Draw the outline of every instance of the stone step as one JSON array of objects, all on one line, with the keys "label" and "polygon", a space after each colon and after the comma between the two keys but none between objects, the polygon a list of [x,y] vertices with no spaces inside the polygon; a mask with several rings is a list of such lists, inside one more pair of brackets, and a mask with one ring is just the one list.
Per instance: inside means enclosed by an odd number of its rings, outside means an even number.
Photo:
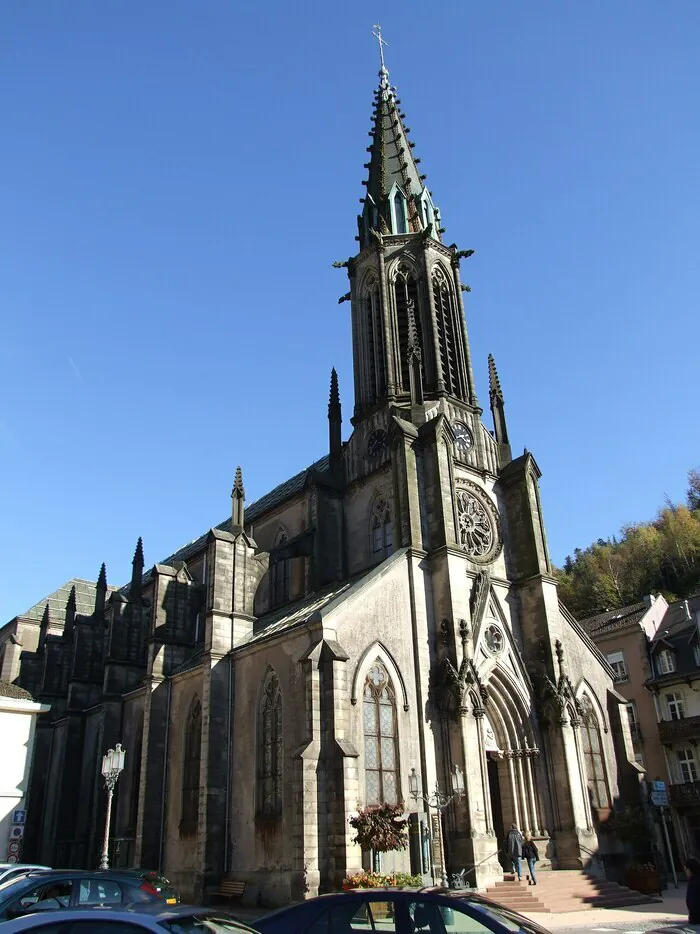
[{"label": "stone step", "polygon": [[504,874],[504,879],[487,888],[486,895],[503,905],[517,911],[546,912],[585,911],[596,907],[615,908],[648,903],[656,900],[608,880],[590,876],[579,870],[552,870],[539,875],[537,885],[530,885],[526,878],[519,880],[512,874]]}]

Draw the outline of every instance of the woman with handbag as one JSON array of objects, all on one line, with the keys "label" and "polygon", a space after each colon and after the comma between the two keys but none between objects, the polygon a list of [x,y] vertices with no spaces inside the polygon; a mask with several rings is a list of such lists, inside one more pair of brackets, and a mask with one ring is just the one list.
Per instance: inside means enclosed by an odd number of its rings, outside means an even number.
[{"label": "woman with handbag", "polygon": [[535,886],[537,883],[535,869],[535,864],[539,857],[537,846],[533,840],[531,834],[527,832],[522,848],[522,857],[527,861],[530,877],[529,882]]}]

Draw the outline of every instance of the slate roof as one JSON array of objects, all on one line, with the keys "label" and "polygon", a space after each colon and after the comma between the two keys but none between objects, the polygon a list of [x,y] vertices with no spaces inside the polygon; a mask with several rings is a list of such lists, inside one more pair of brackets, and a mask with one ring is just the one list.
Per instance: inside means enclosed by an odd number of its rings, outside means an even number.
[{"label": "slate roof", "polygon": [[660,641],[665,641],[686,635],[689,641],[698,631],[698,626],[696,614],[700,611],[700,593],[689,597],[685,600],[678,601],[670,605],[660,624],[652,642],[652,647]]},{"label": "slate roof", "polygon": [[0,680],[0,696],[13,699],[34,701],[34,699],[30,692],[8,681]]},{"label": "slate roof", "polygon": [[[273,509],[302,492],[308,479],[313,472],[321,472],[328,469],[330,456],[326,455],[261,497],[245,509],[244,519],[246,528],[250,528],[260,518]],[[182,547],[168,557],[157,564],[172,566],[176,562],[185,561],[203,549],[208,533],[206,532]],[[223,531],[229,531],[232,519],[229,517],[214,528]],[[149,571],[144,574],[143,583],[150,579],[152,573]],[[128,592],[129,585],[122,587],[122,592]]]},{"label": "slate roof", "polygon": [[[65,583],[55,591],[40,601],[24,613],[19,614],[23,617],[41,621],[47,602],[49,606],[51,624],[50,629],[62,629],[65,622],[65,609],[71,589],[75,586],[77,603],[76,613],[90,616],[94,611],[96,586],[95,582],[77,578],[73,578]],[[119,589],[111,584],[108,588],[108,593]]]},{"label": "slate roof", "polygon": [[578,621],[591,638],[600,635],[622,629],[640,621],[649,608],[644,601],[609,611]]}]

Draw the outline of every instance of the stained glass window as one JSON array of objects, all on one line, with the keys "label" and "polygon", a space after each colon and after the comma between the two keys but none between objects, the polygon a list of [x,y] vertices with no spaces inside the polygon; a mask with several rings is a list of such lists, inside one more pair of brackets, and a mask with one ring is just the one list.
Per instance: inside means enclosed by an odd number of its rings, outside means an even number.
[{"label": "stained glass window", "polygon": [[385,499],[381,498],[376,501],[372,511],[371,528],[372,550],[373,555],[378,556],[384,559],[390,556],[393,551],[393,525],[389,506]]},{"label": "stained glass window", "polygon": [[282,719],[282,700],[279,682],[273,671],[267,676],[262,695],[259,716],[259,731],[258,810],[268,815],[281,812],[282,802],[283,726]]},{"label": "stained glass window", "polygon": [[190,705],[186,724],[184,742],[183,778],[181,818],[181,831],[187,833],[196,833],[198,819],[200,772],[201,738],[202,721],[201,712],[201,702],[196,694]]},{"label": "stained glass window", "polygon": [[610,804],[601,739],[599,722],[589,699],[584,696],[583,701],[582,736],[584,760],[591,805],[596,808],[607,808]]},{"label": "stained glass window", "polygon": [[363,699],[365,790],[366,804],[397,803],[399,799],[398,776],[398,758],[396,704],[393,686],[384,666],[378,659],[369,670],[364,686]]}]

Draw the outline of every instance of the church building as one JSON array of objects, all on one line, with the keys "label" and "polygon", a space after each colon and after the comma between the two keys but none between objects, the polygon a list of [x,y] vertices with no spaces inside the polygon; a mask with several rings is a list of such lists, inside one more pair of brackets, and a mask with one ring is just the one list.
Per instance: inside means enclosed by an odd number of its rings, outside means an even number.
[{"label": "church building", "polygon": [[[460,266],[473,252],[444,243],[441,216],[421,173],[399,100],[383,61],[375,97],[357,254],[339,265],[348,276],[354,364],[352,435],[343,443],[338,376],[330,375],[328,453],[254,503],[246,506],[243,473],[235,471],[229,518],[159,563],[147,567],[139,538],[129,584],[111,588],[103,565],[96,583],[74,581],[58,611],[49,600],[0,629],[0,669],[49,709],[37,726],[23,858],[55,866],[97,866],[107,804],[100,773],[102,755],[119,741],[126,750],[126,766],[118,782],[110,848],[111,865],[159,867],[189,898],[198,898],[225,878],[242,880],[269,905],[340,888],[343,877],[369,865],[348,821],[356,809],[384,802],[401,804],[410,815],[411,848],[385,857],[385,865],[429,875],[468,867],[468,881],[483,888],[504,875],[498,852],[512,823],[535,837],[545,869],[579,869],[611,844],[601,829],[635,774],[628,722],[610,665],[558,599],[539,496],[539,468],[531,452],[513,457],[503,393],[493,357],[488,358],[490,429],[482,418],[464,312]],[[442,820],[425,801],[437,788],[445,796]]]}]

